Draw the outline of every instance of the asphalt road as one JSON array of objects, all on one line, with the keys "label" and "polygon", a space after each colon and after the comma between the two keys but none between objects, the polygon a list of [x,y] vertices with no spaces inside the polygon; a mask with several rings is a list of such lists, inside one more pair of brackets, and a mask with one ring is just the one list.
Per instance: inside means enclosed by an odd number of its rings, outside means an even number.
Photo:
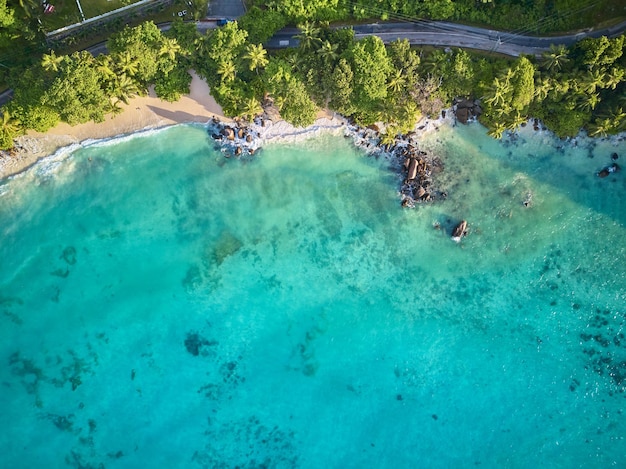
[{"label": "asphalt road", "polygon": [[[386,43],[399,39],[408,39],[412,45],[430,45],[442,47],[459,47],[490,51],[494,51],[511,56],[518,56],[523,54],[538,55],[549,49],[551,44],[560,44],[569,45],[585,37],[599,37],[603,35],[614,37],[623,33],[626,29],[626,21],[609,28],[597,29],[591,28],[585,31],[570,35],[550,37],[534,37],[444,22],[422,21],[417,21],[413,23],[392,23],[357,25],[353,27],[357,39],[372,35],[377,35]],[[294,28],[287,28],[280,31],[265,45],[269,48],[295,47],[299,41],[294,37],[299,31]]]}]

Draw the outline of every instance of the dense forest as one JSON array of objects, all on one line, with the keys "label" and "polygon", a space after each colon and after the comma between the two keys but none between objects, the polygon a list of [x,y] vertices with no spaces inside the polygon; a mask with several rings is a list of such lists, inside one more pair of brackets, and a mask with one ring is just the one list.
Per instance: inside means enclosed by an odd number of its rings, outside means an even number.
[{"label": "dense forest", "polygon": [[[151,21],[111,35],[107,43],[110,54],[94,57],[87,52],[62,53],[49,50],[32,63],[13,67],[6,80],[15,93],[12,101],[2,109],[1,148],[11,148],[15,137],[29,128],[43,132],[62,121],[73,125],[92,120],[97,122],[121,110],[120,104],[133,96],[145,94],[151,84],[160,98],[174,101],[189,90],[191,78],[187,70],[195,69],[209,83],[212,93],[227,115],[250,119],[263,111],[263,106],[274,105],[284,119],[300,127],[312,123],[319,108],[329,108],[363,125],[382,121],[389,125],[383,138],[391,140],[398,134],[411,130],[421,115],[436,116],[458,97],[480,100],[484,111],[480,118],[495,138],[507,130],[513,130],[532,116],[543,120],[546,126],[562,137],[575,135],[583,128],[596,137],[626,130],[626,62],[624,35],[614,39],[584,39],[568,49],[557,44],[541,57],[507,58],[461,50],[418,49],[401,40],[385,45],[377,36],[356,40],[350,27],[330,27],[328,20],[359,17],[360,8],[371,17],[375,8],[399,15],[427,14],[417,8],[429,8],[429,17],[444,17],[431,9],[452,4],[459,12],[465,1],[437,0],[432,2],[320,0],[316,1],[268,0],[251,7],[245,16],[201,36],[193,23],[175,22],[165,34]],[[268,52],[262,44],[277,30],[288,24],[297,24],[300,29],[298,48]],[[0,21],[8,31],[19,21],[5,2],[0,8]],[[504,11],[517,3],[492,1],[480,3],[476,11]],[[543,2],[532,2],[532,12]]]}]

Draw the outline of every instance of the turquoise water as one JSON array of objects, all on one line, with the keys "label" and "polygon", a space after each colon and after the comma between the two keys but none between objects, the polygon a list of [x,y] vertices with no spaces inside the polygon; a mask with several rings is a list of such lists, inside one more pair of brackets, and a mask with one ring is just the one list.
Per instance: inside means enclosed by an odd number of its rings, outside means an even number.
[{"label": "turquoise water", "polygon": [[[82,148],[47,161],[0,185],[0,361],[0,443],[2,468],[265,467],[410,468],[491,467],[624,467],[626,463],[626,242],[626,173],[595,177],[616,150],[626,161],[626,143],[564,146],[547,135],[525,131],[515,140],[493,141],[478,124],[430,133],[422,145],[443,156],[448,199],[440,204],[402,210],[397,192],[400,181],[383,158],[366,157],[341,137],[328,136],[300,144],[270,145],[251,160],[224,159],[201,126],[182,126]],[[471,234],[458,244],[449,239],[449,229],[462,218],[468,220]]]}]

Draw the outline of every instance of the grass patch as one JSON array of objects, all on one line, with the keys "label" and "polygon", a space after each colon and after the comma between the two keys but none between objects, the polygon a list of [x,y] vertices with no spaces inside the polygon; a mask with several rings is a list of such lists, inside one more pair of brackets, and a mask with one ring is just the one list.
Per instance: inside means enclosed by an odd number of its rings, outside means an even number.
[{"label": "grass patch", "polygon": [[131,1],[133,0],[82,0],[81,5],[86,18],[88,19],[135,3],[140,0]]},{"label": "grass patch", "polygon": [[[55,7],[55,11],[49,15],[41,14],[40,19],[44,30],[49,32],[73,24],[80,23],[82,19],[76,0],[49,0]],[[137,2],[138,0],[81,0],[81,6],[86,20],[107,13]]]},{"label": "grass patch", "polygon": [[75,0],[52,0],[50,3],[55,6],[55,11],[51,14],[42,14],[39,18],[43,27],[44,31],[50,31],[64,27],[70,24],[76,23],[81,21],[81,17]]}]

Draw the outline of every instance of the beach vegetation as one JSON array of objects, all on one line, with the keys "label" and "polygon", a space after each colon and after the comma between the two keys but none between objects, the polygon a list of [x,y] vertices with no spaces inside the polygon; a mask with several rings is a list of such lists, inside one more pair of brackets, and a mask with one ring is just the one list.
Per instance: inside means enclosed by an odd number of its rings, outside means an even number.
[{"label": "beach vegetation", "polygon": [[259,67],[263,68],[267,65],[268,61],[267,56],[267,52],[263,46],[258,44],[251,43],[247,45],[246,50],[244,57],[248,62],[250,71],[255,70],[258,76]]},{"label": "beach vegetation", "polygon": [[0,109],[0,148],[8,149],[14,147],[14,139],[21,134],[21,123],[16,119],[12,117],[9,111],[6,109]]},{"label": "beach vegetation", "polygon": [[95,60],[92,55],[87,52],[76,52],[70,56],[66,56],[62,62],[57,75],[52,81],[43,96],[43,102],[57,111],[61,120],[71,125],[92,121],[97,122],[102,122],[109,107],[109,98],[106,94],[103,85],[102,76],[94,65]]},{"label": "beach vegetation", "polygon": [[[416,16],[480,22],[493,17],[492,26],[509,16],[511,26],[519,17],[538,19],[535,31],[526,28],[522,33],[554,29],[582,19],[563,21],[551,13],[545,22],[539,20],[543,6],[534,5],[523,11],[509,1],[439,0],[412,3],[407,0],[258,0],[251,2],[246,16],[200,35],[194,25],[177,19],[164,34],[152,21],[125,28],[107,38],[108,55],[94,58],[82,53],[63,54],[54,49],[40,50],[9,73],[0,66],[15,97],[6,108],[8,115],[20,122],[20,128],[44,131],[60,121],[75,124],[89,120],[102,121],[108,113],[118,112],[134,96],[146,94],[151,85],[160,98],[173,102],[189,91],[191,77],[187,71],[194,68],[209,84],[211,92],[227,116],[251,119],[264,109],[276,113],[295,126],[312,123],[320,107],[336,111],[363,126],[381,122],[397,133],[409,132],[421,115],[435,117],[459,98],[480,101],[482,121],[494,136],[502,136],[505,129],[515,129],[530,117],[537,117],[560,136],[575,135],[582,127],[599,136],[624,130],[624,104],[618,97],[626,95],[624,37],[585,39],[569,47],[556,44],[540,57],[505,58],[458,49],[414,48],[404,39],[385,44],[375,35],[357,40],[351,27],[330,27],[330,21],[361,19],[413,20]],[[0,45],[38,35],[25,15],[28,8],[13,0],[0,0]],[[262,43],[287,24],[299,25],[299,47],[287,50],[267,50]],[[579,0],[556,0],[554,11],[577,7]]]}]

